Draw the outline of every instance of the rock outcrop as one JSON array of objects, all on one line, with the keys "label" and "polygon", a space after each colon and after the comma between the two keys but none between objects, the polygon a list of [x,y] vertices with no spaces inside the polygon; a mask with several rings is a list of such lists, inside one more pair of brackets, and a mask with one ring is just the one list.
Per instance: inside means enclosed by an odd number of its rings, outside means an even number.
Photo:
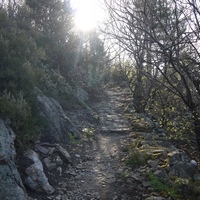
[{"label": "rock outcrop", "polygon": [[45,138],[48,138],[49,142],[56,142],[65,143],[69,142],[69,134],[73,134],[75,136],[74,137],[78,138],[80,137],[80,133],[72,122],[66,115],[60,104],[54,99],[46,96],[44,95],[42,95],[37,97],[39,104],[41,112],[41,115],[45,117],[47,119],[48,123],[48,136],[47,134]]},{"label": "rock outcrop", "polygon": [[32,150],[28,150],[30,151],[26,152],[25,157],[30,159],[33,163],[34,164],[32,164],[26,168],[25,172],[27,175],[26,179],[25,180],[26,185],[33,190],[39,192],[43,192],[43,191],[47,193],[47,194],[51,194],[54,193],[55,189],[49,184],[48,179],[44,173],[43,166],[37,154],[37,153]]},{"label": "rock outcrop", "polygon": [[26,192],[16,166],[15,164],[15,160],[16,152],[14,146],[15,135],[14,133],[7,123],[1,119],[0,120],[0,199],[5,200],[26,200],[27,198]]}]

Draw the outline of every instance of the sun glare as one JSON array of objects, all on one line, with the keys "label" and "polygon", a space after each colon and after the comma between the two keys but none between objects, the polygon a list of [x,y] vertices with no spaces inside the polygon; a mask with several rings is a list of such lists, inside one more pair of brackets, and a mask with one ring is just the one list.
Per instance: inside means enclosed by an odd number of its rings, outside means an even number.
[{"label": "sun glare", "polygon": [[104,16],[103,9],[102,10],[98,0],[71,0],[71,5],[72,7],[75,11],[75,21],[76,27],[82,31],[89,31],[95,28],[98,24],[98,23],[103,21]]}]

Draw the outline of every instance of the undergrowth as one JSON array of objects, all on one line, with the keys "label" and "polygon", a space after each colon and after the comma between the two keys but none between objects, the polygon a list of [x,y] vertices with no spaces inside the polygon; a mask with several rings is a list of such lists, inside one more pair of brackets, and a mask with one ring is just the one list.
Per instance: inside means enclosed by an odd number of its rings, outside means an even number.
[{"label": "undergrowth", "polygon": [[0,96],[0,113],[1,117],[5,119],[9,119],[11,127],[16,134],[16,144],[17,150],[18,152],[22,152],[30,147],[34,141],[38,139],[39,135],[42,131],[42,130],[45,126],[46,123],[44,119],[38,115],[36,111],[34,111],[34,106],[29,102],[27,100],[24,96],[22,92],[21,91],[18,95],[14,95],[9,92],[5,90]]},{"label": "undergrowth", "polygon": [[126,159],[125,163],[133,169],[134,169],[141,166],[145,165],[147,162],[151,157],[146,151],[132,150],[130,153],[129,157]]},{"label": "undergrowth", "polygon": [[159,180],[151,171],[147,173],[147,176],[153,189],[156,191],[160,192],[161,194],[162,195],[167,197],[169,196],[174,199],[177,200],[175,199],[179,200],[177,199],[183,199],[183,197],[181,193],[180,195],[179,186],[180,188],[179,184],[170,184],[163,180],[164,181]]}]

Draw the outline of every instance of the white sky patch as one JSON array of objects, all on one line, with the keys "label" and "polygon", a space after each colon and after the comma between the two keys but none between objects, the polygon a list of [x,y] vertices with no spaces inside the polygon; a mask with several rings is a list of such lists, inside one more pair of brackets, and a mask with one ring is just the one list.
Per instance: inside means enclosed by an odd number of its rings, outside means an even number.
[{"label": "white sky patch", "polygon": [[71,5],[72,7],[75,11],[75,23],[77,27],[77,28],[83,31],[88,31],[95,28],[98,24],[98,22],[102,22],[104,17],[104,14],[103,9],[102,9],[98,0],[71,0]]}]

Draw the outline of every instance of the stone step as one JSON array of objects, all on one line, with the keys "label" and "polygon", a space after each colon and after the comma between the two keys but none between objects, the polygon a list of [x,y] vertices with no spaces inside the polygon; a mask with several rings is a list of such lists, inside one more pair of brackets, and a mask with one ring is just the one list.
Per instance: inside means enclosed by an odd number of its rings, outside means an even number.
[{"label": "stone step", "polygon": [[108,127],[103,127],[99,130],[101,131],[109,133],[113,133],[124,134],[129,133],[131,131],[130,128],[125,128],[127,127],[121,128],[115,128],[117,129],[114,128],[112,129]]}]

